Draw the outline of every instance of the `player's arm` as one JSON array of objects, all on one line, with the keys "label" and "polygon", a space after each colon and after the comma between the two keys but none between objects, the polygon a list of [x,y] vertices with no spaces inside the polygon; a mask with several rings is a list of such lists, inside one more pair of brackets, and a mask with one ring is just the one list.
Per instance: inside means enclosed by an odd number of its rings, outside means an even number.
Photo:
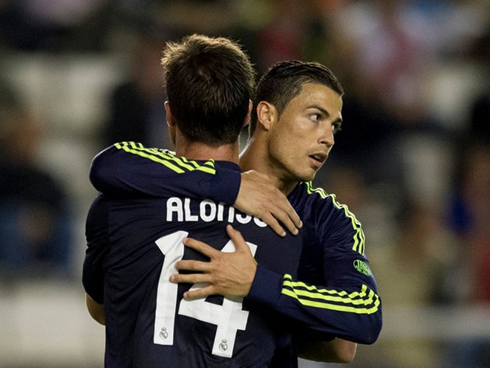
[{"label": "player's arm", "polygon": [[224,169],[217,171],[213,160],[199,163],[176,155],[170,151],[144,147],[141,143],[129,142],[121,142],[108,147],[94,157],[90,171],[90,180],[92,184],[99,192],[123,195],[141,195],[155,197],[163,197],[171,195],[205,198],[229,204],[235,202],[240,186],[240,172]]},{"label": "player's arm", "polygon": [[222,202],[234,206],[242,212],[259,218],[270,226],[278,235],[285,235],[284,229],[280,223],[293,234],[297,234],[297,228],[301,228],[301,221],[287,199],[272,183],[265,175],[252,171],[241,174],[237,171],[218,165],[212,159],[203,163],[176,156],[170,151],[146,148],[139,143],[129,142],[120,142],[110,147],[101,152],[93,159],[90,174],[90,179],[94,187],[101,192],[122,195],[143,195],[155,197],[174,196],[184,196],[196,198],[210,199],[218,203]]},{"label": "player's arm", "polygon": [[382,307],[375,279],[369,267],[369,263],[364,253],[364,235],[359,223],[344,215],[344,210],[328,214],[329,222],[322,216],[318,216],[317,221],[305,230],[315,232],[322,249],[323,279],[314,279],[315,285],[294,278],[290,275],[279,275],[259,265],[248,298],[262,303],[300,321],[314,331],[322,332],[351,341],[364,344],[372,344],[378,339],[382,325]]},{"label": "player's arm", "polygon": [[86,306],[91,317],[100,324],[105,325],[104,292],[104,260],[109,246],[107,232],[108,227],[107,222],[108,214],[109,210],[108,205],[103,199],[103,195],[101,195],[93,203],[89,211],[86,222],[86,233],[87,245],[82,272],[82,283],[86,294],[85,298]]},{"label": "player's arm", "polygon": [[102,304],[97,303],[94,299],[87,294],[86,295],[86,305],[89,312],[89,313],[93,319],[102,325],[105,325],[105,314],[104,305]]},{"label": "player's arm", "polygon": [[[351,260],[333,259],[331,263],[339,273],[339,279],[346,279],[333,286],[318,286],[305,283],[295,279],[290,274],[282,275],[268,269],[255,261],[245,241],[239,232],[228,226],[227,231],[235,246],[237,252],[231,253],[221,252],[202,242],[192,239],[186,239],[185,245],[196,250],[210,258],[209,262],[186,260],[177,263],[176,268],[180,271],[193,271],[191,274],[180,273],[171,276],[170,281],[177,283],[208,283],[207,287],[187,292],[183,295],[187,299],[201,298],[215,294],[231,296],[246,296],[249,300],[263,305],[295,320],[314,331],[325,333],[351,341],[366,344],[374,343],[380,333],[381,325],[381,301],[377,293],[374,278],[363,275],[359,276],[354,273],[349,279],[348,270],[341,269]],[[357,254],[357,260],[362,256]],[[341,263],[340,267],[334,263]]]},{"label": "player's arm", "polygon": [[382,324],[381,313],[381,302],[374,285],[368,282],[359,284],[342,284],[321,286],[309,284],[295,279],[290,275],[279,275],[259,265],[252,286],[248,295],[248,299],[262,304],[299,321],[313,330],[324,332],[351,341],[364,344],[372,344],[378,339]]}]

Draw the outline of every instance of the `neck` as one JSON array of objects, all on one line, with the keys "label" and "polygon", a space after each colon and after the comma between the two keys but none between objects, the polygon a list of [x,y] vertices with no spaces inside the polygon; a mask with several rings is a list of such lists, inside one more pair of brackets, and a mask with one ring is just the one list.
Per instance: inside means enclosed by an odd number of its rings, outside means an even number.
[{"label": "neck", "polygon": [[245,148],[240,155],[240,165],[243,171],[254,170],[267,175],[277,188],[282,191],[285,195],[289,195],[294,189],[299,182],[286,175],[270,156],[268,153],[268,144],[263,138],[259,137],[258,138],[256,133],[250,140]]},{"label": "neck", "polygon": [[231,144],[227,144],[215,147],[199,142],[180,141],[176,145],[176,154],[179,156],[183,156],[192,160],[206,160],[213,159],[219,161],[227,161],[239,164],[238,163],[239,146],[238,142]]}]

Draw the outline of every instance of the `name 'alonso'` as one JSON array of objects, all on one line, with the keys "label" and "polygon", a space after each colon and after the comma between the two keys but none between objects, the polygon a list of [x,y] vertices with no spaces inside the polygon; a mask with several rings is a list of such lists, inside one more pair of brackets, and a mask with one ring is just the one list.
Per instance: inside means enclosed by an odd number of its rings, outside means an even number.
[{"label": "name 'alonso'", "polygon": [[253,220],[256,225],[260,227],[266,227],[267,225],[258,218],[243,214],[235,210],[235,208],[221,203],[217,204],[211,200],[204,200],[200,202],[199,209],[195,208],[193,213],[191,206],[191,198],[184,198],[172,197],[167,200],[167,211],[166,220],[169,222],[177,221],[178,222],[193,222],[202,221],[206,222],[219,221],[225,221],[229,223],[233,223],[236,221],[242,224],[246,224]]}]

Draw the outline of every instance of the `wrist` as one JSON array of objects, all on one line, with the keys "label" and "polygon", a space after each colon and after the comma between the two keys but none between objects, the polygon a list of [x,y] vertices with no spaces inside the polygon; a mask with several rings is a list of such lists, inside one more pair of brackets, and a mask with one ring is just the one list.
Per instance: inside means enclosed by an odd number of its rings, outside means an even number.
[{"label": "wrist", "polygon": [[247,298],[252,301],[258,302],[273,307],[278,303],[282,287],[283,275],[274,272],[268,269],[264,265],[257,264],[255,276],[248,294]]}]

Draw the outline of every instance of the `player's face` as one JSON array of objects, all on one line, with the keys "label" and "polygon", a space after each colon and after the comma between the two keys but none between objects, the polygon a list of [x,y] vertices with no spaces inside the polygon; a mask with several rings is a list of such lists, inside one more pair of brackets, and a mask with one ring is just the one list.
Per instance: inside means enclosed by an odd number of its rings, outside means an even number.
[{"label": "player's face", "polygon": [[307,83],[302,86],[301,93],[290,101],[277,121],[272,127],[270,132],[269,153],[276,169],[280,171],[279,176],[288,181],[309,181],[313,179],[318,171],[324,164],[334,144],[334,135],[340,127],[342,120],[341,114],[342,104],[342,97],[327,86],[320,84]]}]

